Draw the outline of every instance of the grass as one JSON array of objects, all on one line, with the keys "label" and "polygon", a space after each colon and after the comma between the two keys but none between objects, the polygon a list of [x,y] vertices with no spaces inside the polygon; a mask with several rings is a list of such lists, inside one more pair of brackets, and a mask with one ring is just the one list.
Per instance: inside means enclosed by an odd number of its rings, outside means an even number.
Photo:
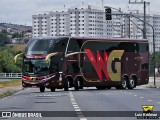
[{"label": "grass", "polygon": [[17,92],[16,90],[9,90],[5,92],[1,94],[0,93],[0,98],[5,98],[3,97],[9,96]]},{"label": "grass", "polygon": [[12,49],[12,50],[19,51],[24,51],[24,50],[26,46],[26,44],[7,44],[9,45],[5,45],[8,47]]},{"label": "grass", "polygon": [[[0,90],[4,88],[13,87],[14,87],[18,86],[22,84],[21,81],[23,80],[12,80],[10,81],[1,81],[0,84]],[[17,90],[7,90],[2,93],[0,93],[0,99],[5,97],[8,96],[9,96],[17,92]]]},{"label": "grass", "polygon": [[22,84],[22,80],[12,80],[10,81],[4,81],[0,82],[0,89],[3,88],[15,86],[18,86]]}]

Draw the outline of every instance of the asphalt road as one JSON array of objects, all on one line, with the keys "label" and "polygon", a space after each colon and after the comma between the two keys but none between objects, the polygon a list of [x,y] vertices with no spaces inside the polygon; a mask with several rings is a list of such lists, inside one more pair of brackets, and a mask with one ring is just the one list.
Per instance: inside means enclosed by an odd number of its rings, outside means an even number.
[{"label": "asphalt road", "polygon": [[[56,90],[56,92],[50,92],[50,89],[43,93],[40,93],[38,88],[30,88],[20,91],[17,93],[13,95],[0,100],[0,111],[4,112],[17,111],[24,113],[26,112],[24,111],[32,111],[41,113],[42,110],[42,116],[46,114],[50,114],[51,115],[55,117],[32,118],[22,118],[18,117],[6,118],[0,118],[0,119],[11,120],[23,119],[24,120],[30,120],[34,119],[39,120],[118,120],[136,120],[137,118],[133,116],[134,117],[120,117],[116,116],[112,117],[111,116],[105,117],[99,116],[98,117],[99,113],[103,113],[103,115],[111,115],[112,113],[111,114],[106,112],[106,111],[142,111],[142,105],[154,105],[153,111],[160,111],[160,89],[154,88],[147,88],[143,86],[140,86],[133,90],[117,90],[113,88],[114,89],[106,90],[96,90],[96,88],[84,88],[83,90],[77,91],[71,90],[66,92],[62,90]],[[52,111],[47,113],[43,113],[43,111]],[[124,113],[117,112],[117,114],[121,115]],[[88,112],[88,115],[86,111],[93,111],[89,113]],[[57,113],[58,117],[55,116],[55,113]],[[129,114],[130,113],[126,112],[125,114]],[[68,116],[70,117],[63,117],[65,116],[69,115]]]}]

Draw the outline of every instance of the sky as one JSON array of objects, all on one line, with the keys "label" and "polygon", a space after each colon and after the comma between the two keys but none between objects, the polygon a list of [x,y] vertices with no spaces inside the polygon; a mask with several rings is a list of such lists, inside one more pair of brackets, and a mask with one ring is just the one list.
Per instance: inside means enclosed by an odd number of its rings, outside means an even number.
[{"label": "sky", "polygon": [[[13,23],[13,24],[30,25],[31,27],[32,23],[32,15],[46,11],[50,11],[56,9],[65,7],[63,6],[65,5],[67,9],[68,8],[74,6],[78,6],[83,3],[83,4],[87,5],[91,5],[95,6],[98,5],[98,6],[102,5],[102,0],[0,0],[0,22]],[[139,4],[134,5],[132,4],[128,4],[129,0],[104,0],[104,5],[106,6],[110,6],[116,8],[120,8],[124,11],[128,9],[127,5],[129,5],[129,9],[133,10],[137,10],[135,9],[142,11],[143,9],[143,5],[137,5]],[[150,2],[150,12],[152,13],[157,12],[155,13],[159,12],[160,15],[160,0],[145,0],[146,2]],[[133,2],[136,0],[131,0],[129,1]],[[137,0],[135,1],[139,2],[142,0]]]}]

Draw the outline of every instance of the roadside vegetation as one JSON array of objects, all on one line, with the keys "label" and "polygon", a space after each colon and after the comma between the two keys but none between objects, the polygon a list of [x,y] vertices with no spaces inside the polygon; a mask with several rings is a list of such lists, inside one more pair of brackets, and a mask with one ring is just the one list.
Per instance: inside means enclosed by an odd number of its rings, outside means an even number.
[{"label": "roadside vegetation", "polygon": [[20,80],[22,79],[18,80],[4,81],[0,82],[0,90],[2,88],[11,87],[16,86],[14,87],[21,85],[22,83],[21,84],[22,80]]},{"label": "roadside vegetation", "polygon": [[17,92],[16,90],[9,90],[1,94],[0,95],[0,99],[5,97],[8,96],[9,96]]},{"label": "roadside vegetation", "polygon": [[[0,99],[5,97],[8,96],[9,96],[17,92],[17,90],[12,89],[12,87],[16,87],[21,85],[21,80],[13,80],[11,81],[4,81],[0,82],[0,89],[4,89],[7,88],[4,92],[0,93]],[[9,88],[9,89],[8,90],[8,88]]]},{"label": "roadside vegetation", "polygon": [[19,53],[23,52],[26,45],[2,45],[4,46],[0,46],[0,73],[8,73],[13,72],[11,73],[17,72],[21,72],[22,61],[23,60],[19,58],[17,64],[14,63],[14,56]]},{"label": "roadside vegetation", "polygon": [[154,72],[154,63],[155,63],[155,67],[160,69],[160,51],[156,51],[158,52],[155,52],[155,61],[153,59],[153,54],[154,53],[150,54],[150,64],[149,62],[150,66],[150,76],[153,76]]}]

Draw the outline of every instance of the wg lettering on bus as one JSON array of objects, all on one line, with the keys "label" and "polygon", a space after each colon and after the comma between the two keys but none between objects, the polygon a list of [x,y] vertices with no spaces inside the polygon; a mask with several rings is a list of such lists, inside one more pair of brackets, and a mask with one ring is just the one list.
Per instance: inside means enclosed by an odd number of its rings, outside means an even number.
[{"label": "wg lettering on bus", "polygon": [[90,49],[84,49],[84,50],[86,53],[90,62],[91,62],[97,74],[99,79],[102,81],[102,70],[107,80],[109,80],[110,77],[110,80],[115,81],[120,81],[121,79],[121,63],[120,61],[116,61],[114,65],[114,69],[113,66],[113,62],[115,59],[119,59],[120,60],[124,52],[124,50],[114,50],[108,55],[104,50],[104,53],[103,58],[100,54],[98,50],[96,53],[97,57],[97,60],[94,56]]}]

